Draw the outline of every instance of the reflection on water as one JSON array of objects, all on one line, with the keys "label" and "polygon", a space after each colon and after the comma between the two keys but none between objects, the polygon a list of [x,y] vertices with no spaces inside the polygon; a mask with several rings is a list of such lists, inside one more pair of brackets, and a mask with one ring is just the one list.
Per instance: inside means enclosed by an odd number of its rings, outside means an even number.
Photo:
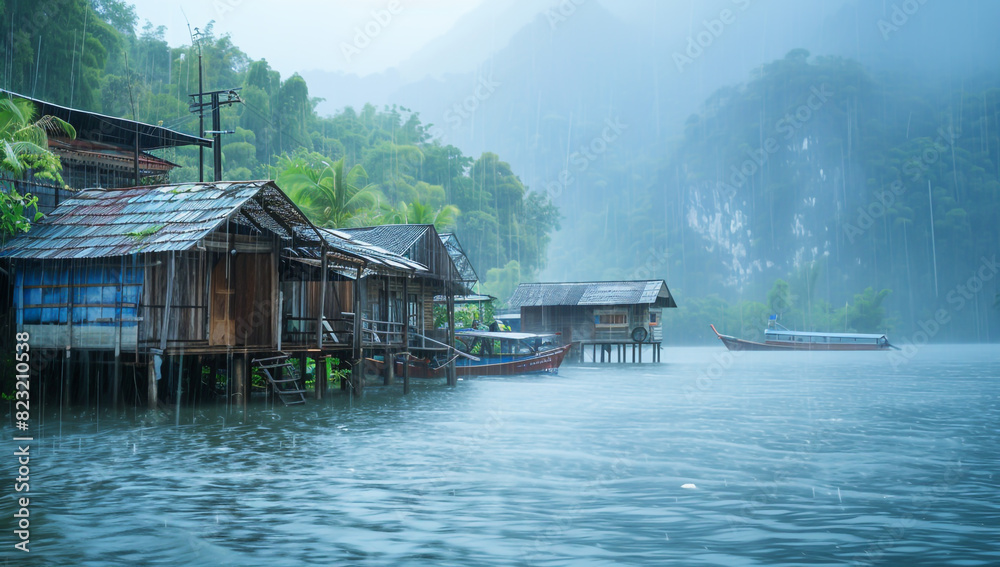
[{"label": "reflection on water", "polygon": [[[353,562],[376,565],[521,565],[692,564],[711,565],[870,564],[1000,564],[1000,481],[999,477],[1000,353],[996,347],[936,347],[894,370],[885,353],[748,353],[728,359],[719,348],[665,349],[662,365],[567,366],[556,376],[464,380],[455,388],[418,382],[412,395],[403,398],[400,386],[370,389],[361,400],[340,398],[296,408],[254,409],[246,420],[222,409],[182,411],[178,427],[172,414],[158,419],[140,410],[126,419],[79,411],[48,415],[43,440],[32,447],[32,560],[48,565],[327,565]],[[2,554],[12,565],[26,562],[7,545]]]}]

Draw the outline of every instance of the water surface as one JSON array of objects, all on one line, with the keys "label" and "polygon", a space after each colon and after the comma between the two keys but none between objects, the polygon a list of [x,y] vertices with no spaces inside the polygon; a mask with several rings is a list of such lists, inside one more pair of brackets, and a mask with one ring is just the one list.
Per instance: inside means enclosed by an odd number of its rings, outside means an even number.
[{"label": "water surface", "polygon": [[[455,388],[418,381],[411,396],[401,396],[401,387],[371,387],[362,398],[311,402],[305,407],[254,408],[246,418],[222,408],[198,409],[158,418],[139,409],[117,416],[80,410],[47,414],[42,441],[32,447],[32,561],[47,565],[571,565],[842,565],[847,564],[1000,565],[1000,383],[1000,348],[980,346],[924,347],[912,360],[882,353],[745,353],[733,356],[720,348],[664,349],[663,364],[565,366],[558,375],[464,380]],[[32,564],[10,542],[0,557],[15,565]],[[10,519],[13,499],[5,499],[3,516]]]}]

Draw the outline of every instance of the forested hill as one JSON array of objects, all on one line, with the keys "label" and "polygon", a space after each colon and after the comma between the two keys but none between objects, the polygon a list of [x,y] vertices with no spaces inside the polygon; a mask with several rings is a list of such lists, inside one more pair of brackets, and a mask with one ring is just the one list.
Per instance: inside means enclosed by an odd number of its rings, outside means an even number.
[{"label": "forested hill", "polygon": [[647,203],[628,212],[631,223],[660,227],[651,237],[668,245],[672,280],[679,289],[698,289],[733,297],[733,290],[761,299],[775,278],[790,278],[800,303],[840,305],[867,286],[895,291],[885,300],[898,328],[909,331],[945,307],[955,318],[939,338],[985,340],[1000,329],[989,329],[994,293],[973,294],[991,283],[983,279],[1000,247],[1000,74],[987,74],[965,82],[959,90],[927,83],[911,75],[870,72],[857,63],[843,58],[812,57],[804,50],[794,50],[784,58],[759,67],[745,84],[719,90],[686,123],[682,139],[661,169]]},{"label": "forested hill", "polygon": [[[402,107],[343,109],[332,116],[320,116],[315,109],[322,99],[312,96],[304,79],[297,74],[283,78],[263,60],[254,61],[225,35],[215,35],[212,23],[200,28],[197,43],[172,49],[164,40],[164,28],[148,22],[139,30],[134,7],[122,0],[43,0],[36,2],[0,2],[0,29],[11,31],[0,35],[4,55],[3,88],[60,104],[148,122],[196,134],[199,120],[188,111],[189,95],[198,91],[198,58],[200,45],[205,91],[240,87],[244,104],[222,107],[222,128],[236,132],[223,138],[223,170],[225,179],[258,179],[279,176],[282,154],[298,163],[320,168],[344,158],[346,171],[360,164],[367,175],[353,176],[375,200],[358,220],[374,222],[433,222],[444,219],[443,229],[455,229],[483,279],[490,279],[493,293],[506,294],[518,279],[532,279],[544,265],[549,235],[558,224],[558,212],[543,195],[529,190],[502,157],[486,151],[478,159],[431,138],[417,113]],[[193,149],[177,149],[162,156],[182,166],[171,174],[174,181],[197,180],[198,155]]]}]

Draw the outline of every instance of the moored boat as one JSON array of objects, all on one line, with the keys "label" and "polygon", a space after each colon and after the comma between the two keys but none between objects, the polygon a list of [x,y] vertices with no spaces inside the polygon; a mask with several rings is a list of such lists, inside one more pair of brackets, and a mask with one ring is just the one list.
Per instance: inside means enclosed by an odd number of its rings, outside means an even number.
[{"label": "moored boat", "polygon": [[885,350],[896,347],[890,344],[885,334],[837,333],[803,332],[771,327],[764,330],[765,338],[764,342],[751,341],[721,334],[711,325],[712,330],[730,351],[850,351]]},{"label": "moored boat", "polygon": [[[434,378],[445,377],[447,365],[454,359],[457,375],[461,377],[478,376],[501,376],[543,372],[556,373],[571,345],[555,345],[554,340],[557,335],[507,332],[463,331],[456,335],[456,349],[448,356],[440,355],[434,358],[420,358],[412,356],[408,357],[409,375],[416,378]],[[398,359],[395,363],[395,375],[403,375],[403,361]],[[379,371],[382,367],[383,361],[371,361]]]}]

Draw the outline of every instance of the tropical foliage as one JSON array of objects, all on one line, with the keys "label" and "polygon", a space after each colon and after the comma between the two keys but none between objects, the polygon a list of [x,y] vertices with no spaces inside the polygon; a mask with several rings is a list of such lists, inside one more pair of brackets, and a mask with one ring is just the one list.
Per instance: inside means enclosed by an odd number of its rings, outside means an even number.
[{"label": "tropical foliage", "polygon": [[0,179],[0,244],[9,236],[30,230],[29,216],[34,212],[35,221],[42,216],[37,210],[37,198],[29,194],[20,195],[14,183],[29,173],[38,179],[61,184],[62,180],[59,173],[61,166],[58,157],[49,152],[47,131],[55,131],[70,137],[76,136],[73,127],[56,117],[45,116],[35,121],[36,111],[32,103],[23,99],[1,98],[0,103]]},{"label": "tropical foliage", "polygon": [[345,157],[336,161],[332,165],[316,154],[312,154],[314,163],[310,164],[307,158],[301,157],[293,159],[283,156],[278,160],[276,183],[295,201],[301,206],[314,223],[320,226],[332,228],[349,226],[350,221],[362,212],[373,207],[377,200],[374,185],[367,183],[367,173],[362,165],[357,164],[345,173]]},{"label": "tropical foliage", "polygon": [[[168,47],[164,27],[147,22],[140,30],[134,8],[125,0],[39,0],[35,2],[0,2],[0,28],[14,32],[0,35],[0,42],[11,55],[8,89],[54,102],[116,116],[126,116],[196,134],[198,119],[188,111],[189,94],[197,91],[200,51],[206,91],[237,87],[244,103],[221,108],[223,127],[235,131],[223,138],[223,177],[228,180],[272,178],[321,226],[342,227],[381,223],[418,222],[457,232],[480,273],[518,261],[526,278],[538,273],[544,265],[550,233],[557,228],[558,212],[544,196],[525,187],[507,163],[488,151],[478,159],[464,155],[457,147],[430,142],[429,125],[422,123],[418,114],[403,107],[344,109],[332,116],[319,116],[305,80],[297,75],[284,78],[263,60],[253,60],[225,35],[216,35],[211,23],[197,29],[198,46]],[[162,157],[180,165],[171,175],[173,182],[198,180],[198,150],[191,148],[165,150]],[[204,177],[212,179],[210,159]]]}]

